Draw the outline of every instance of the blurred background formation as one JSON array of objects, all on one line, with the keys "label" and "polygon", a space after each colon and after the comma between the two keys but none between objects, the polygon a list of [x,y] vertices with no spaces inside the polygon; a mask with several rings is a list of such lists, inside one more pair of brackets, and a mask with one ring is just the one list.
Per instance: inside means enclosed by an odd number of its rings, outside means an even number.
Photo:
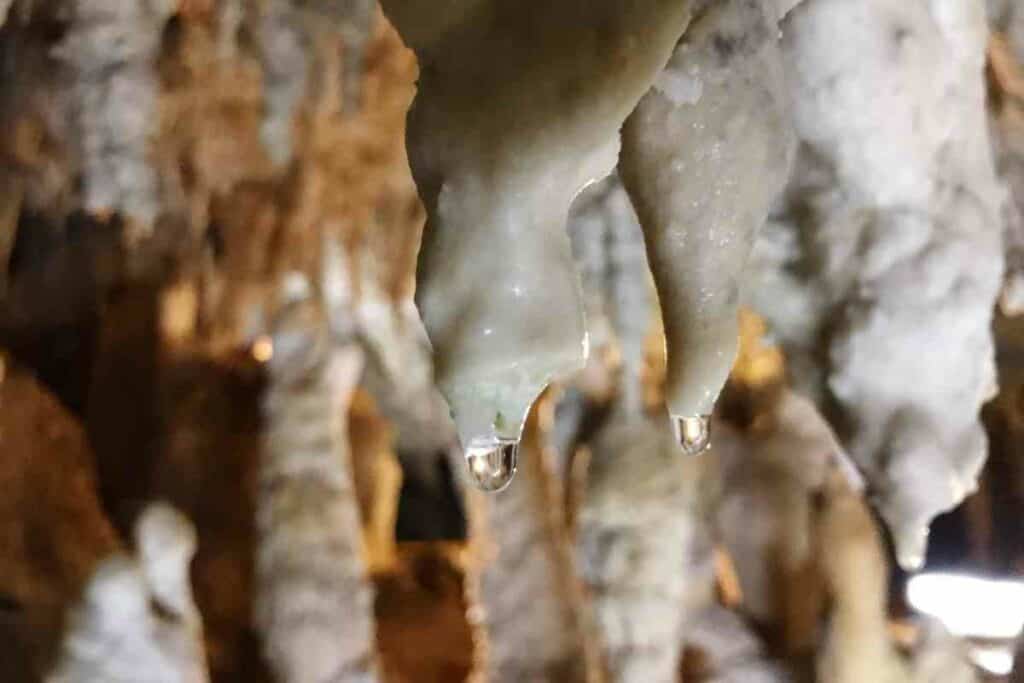
[{"label": "blurred background formation", "polygon": [[[729,133],[768,150],[755,192],[712,179],[694,180],[694,207],[711,192],[765,220],[737,288],[739,352],[711,420],[711,448],[698,456],[683,455],[666,414],[665,328],[633,199],[644,192],[630,167],[588,186],[572,203],[567,225],[584,301],[590,352],[584,369],[550,384],[533,404],[523,430],[517,477],[499,494],[473,487],[415,301],[417,256],[427,215],[410,171],[405,119],[419,78],[414,14],[398,32],[373,0],[0,0],[0,681],[59,683],[677,683],[1024,683],[1024,267],[1024,1],[1001,0],[685,0],[691,18],[660,88],[676,103],[732,95],[724,75],[739,64],[763,87],[749,105],[785,123],[785,140],[769,125]],[[474,11],[470,2],[437,2],[435,21]],[[701,147],[695,162],[731,153],[727,136]],[[753,6],[762,19],[752,25],[728,23]],[[709,232],[701,249],[730,248]],[[705,73],[683,69],[691,52]]]}]

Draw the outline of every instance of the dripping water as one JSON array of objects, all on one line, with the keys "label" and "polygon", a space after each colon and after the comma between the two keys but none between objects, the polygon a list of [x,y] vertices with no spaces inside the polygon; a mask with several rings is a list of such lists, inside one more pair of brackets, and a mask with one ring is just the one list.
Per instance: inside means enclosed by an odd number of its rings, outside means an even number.
[{"label": "dripping water", "polygon": [[511,439],[489,439],[485,441],[473,440],[464,452],[470,475],[477,487],[486,492],[499,492],[510,484],[516,472],[519,446],[519,441]]},{"label": "dripping water", "polygon": [[695,416],[672,416],[672,420],[676,438],[684,455],[695,456],[704,452],[710,445],[710,415],[697,415]]}]

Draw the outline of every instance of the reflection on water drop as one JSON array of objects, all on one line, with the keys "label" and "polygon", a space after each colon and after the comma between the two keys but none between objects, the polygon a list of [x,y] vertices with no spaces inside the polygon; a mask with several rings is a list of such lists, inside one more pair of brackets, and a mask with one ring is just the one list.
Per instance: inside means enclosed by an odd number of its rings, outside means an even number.
[{"label": "reflection on water drop", "polygon": [[676,438],[684,455],[691,456],[699,455],[710,446],[710,415],[698,415],[696,416],[672,416],[672,420]]},{"label": "reflection on water drop", "polygon": [[489,439],[485,441],[474,440],[464,451],[469,471],[478,488],[486,492],[498,492],[507,487],[516,473],[519,441],[510,439]]}]

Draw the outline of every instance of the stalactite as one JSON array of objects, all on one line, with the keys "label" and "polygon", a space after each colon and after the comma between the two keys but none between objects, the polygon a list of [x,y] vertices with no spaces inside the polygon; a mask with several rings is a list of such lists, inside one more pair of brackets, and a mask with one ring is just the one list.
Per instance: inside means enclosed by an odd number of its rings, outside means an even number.
[{"label": "stalactite", "polygon": [[130,226],[138,237],[147,237],[160,211],[160,188],[156,170],[151,163],[151,138],[156,128],[157,98],[159,87],[155,66],[165,25],[177,5],[173,0],[141,0],[137,2],[111,3],[104,0],[70,0],[68,4],[70,23],[67,33],[54,51],[72,73],[71,97],[77,145],[81,154],[83,199],[86,210],[101,215],[119,212],[132,219]]},{"label": "stalactite", "polygon": [[257,500],[256,620],[263,636],[265,656],[281,683],[294,681],[331,682],[376,680],[372,587],[367,583],[361,545],[359,510],[352,477],[345,415],[362,366],[362,355],[356,346],[337,346],[300,275],[289,279],[293,288],[273,328],[272,355],[268,363],[269,384],[264,401],[266,427]]},{"label": "stalactite", "polygon": [[[295,116],[303,99],[313,85],[327,92],[338,92],[341,100],[335,105],[348,114],[358,108],[363,69],[363,51],[376,16],[374,5],[368,0],[319,0],[312,2],[297,0],[263,0],[259,18],[259,31],[264,82],[264,114],[260,137],[273,163],[281,168],[291,161],[293,155]],[[311,68],[316,59],[318,47],[330,49],[340,37],[344,53],[339,86],[325,86],[312,79]]]},{"label": "stalactite", "polygon": [[440,12],[433,2],[390,0],[383,7],[421,63],[418,93],[409,115],[407,139],[411,166],[428,215],[419,261],[416,300],[432,343],[438,382],[451,407],[463,447],[493,488],[506,484],[510,471],[491,471],[512,456],[531,403],[551,380],[581,367],[587,351],[582,308],[564,225],[570,202],[584,185],[607,174],[615,163],[618,128],[666,60],[687,21],[690,3],[650,0],[634,3],[533,2],[514,6],[482,1],[453,4]]},{"label": "stalactite", "polygon": [[117,553],[101,563],[86,588],[80,603],[72,612],[57,664],[45,680],[49,683],[206,683],[207,677],[200,616],[193,602],[189,580],[189,565],[196,548],[195,531],[181,514],[166,504],[151,504],[141,515],[136,526],[137,558]]},{"label": "stalactite", "polygon": [[667,353],[666,402],[685,452],[698,453],[709,445],[707,420],[735,359],[738,341],[739,282],[756,234],[784,180],[792,149],[792,137],[785,105],[774,8],[746,0],[730,0],[708,6],[687,30],[666,67],[623,127],[620,170],[643,226],[651,267],[656,281],[664,323]]},{"label": "stalactite", "polygon": [[819,402],[868,480],[873,500],[894,532],[901,564],[912,568],[923,562],[929,521],[971,492],[985,453],[985,437],[977,418],[980,406],[995,392],[990,321],[1003,267],[997,191],[986,133],[982,74],[986,33],[981,3],[965,0],[935,2],[808,0],[787,16],[782,44],[788,84],[801,148],[784,203],[763,232],[755,251],[758,275],[748,286],[755,307],[767,316],[786,352],[797,385]]},{"label": "stalactite", "polygon": [[313,47],[301,6],[292,0],[266,0],[261,9],[259,28],[263,74],[264,112],[260,133],[260,138],[272,161],[279,166],[286,164],[292,158],[294,118],[299,103],[306,93]]}]

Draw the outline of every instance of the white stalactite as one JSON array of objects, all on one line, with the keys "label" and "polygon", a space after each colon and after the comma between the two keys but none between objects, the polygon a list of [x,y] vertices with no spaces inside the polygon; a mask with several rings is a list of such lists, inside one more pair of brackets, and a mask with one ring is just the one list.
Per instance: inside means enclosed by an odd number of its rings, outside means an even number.
[{"label": "white stalactite", "polygon": [[595,623],[604,648],[605,664],[611,681],[622,683],[671,683],[677,680],[683,630],[687,619],[685,595],[692,579],[689,551],[695,520],[692,468],[697,461],[681,461],[672,435],[665,423],[623,413],[614,417],[590,445],[592,455],[583,507],[578,514],[577,561],[581,575],[588,588]]},{"label": "white stalactite", "polygon": [[119,212],[125,214],[143,237],[152,227],[160,208],[159,182],[155,168],[150,162],[150,145],[158,120],[157,101],[159,86],[156,64],[165,25],[178,4],[173,0],[140,0],[132,2],[110,2],[106,0],[75,0],[68,4],[70,11],[69,31],[55,49],[55,54],[66,64],[72,75],[70,94],[82,164],[82,178],[85,209],[100,214]]},{"label": "white stalactite", "polygon": [[933,516],[955,505],[973,489],[987,446],[977,413],[995,389],[990,321],[1002,275],[1003,261],[998,208],[1001,201],[986,134],[983,67],[987,34],[982,4],[973,0],[807,0],[783,22],[783,53],[800,147],[795,171],[779,214],[770,220],[754,253],[757,274],[748,287],[755,307],[768,317],[787,354],[796,383],[820,403],[868,480],[871,495],[894,533],[901,564],[911,568],[923,562],[928,526]]},{"label": "white stalactite", "polygon": [[344,65],[338,106],[345,112],[355,106],[361,80],[363,63],[362,53],[376,15],[372,3],[367,0],[319,0],[312,2],[297,0],[262,0],[258,27],[263,71],[264,114],[260,132],[261,140],[275,166],[283,167],[291,161],[293,154],[293,134],[296,113],[315,82],[311,73],[319,41],[334,34],[341,37],[344,51]]}]

